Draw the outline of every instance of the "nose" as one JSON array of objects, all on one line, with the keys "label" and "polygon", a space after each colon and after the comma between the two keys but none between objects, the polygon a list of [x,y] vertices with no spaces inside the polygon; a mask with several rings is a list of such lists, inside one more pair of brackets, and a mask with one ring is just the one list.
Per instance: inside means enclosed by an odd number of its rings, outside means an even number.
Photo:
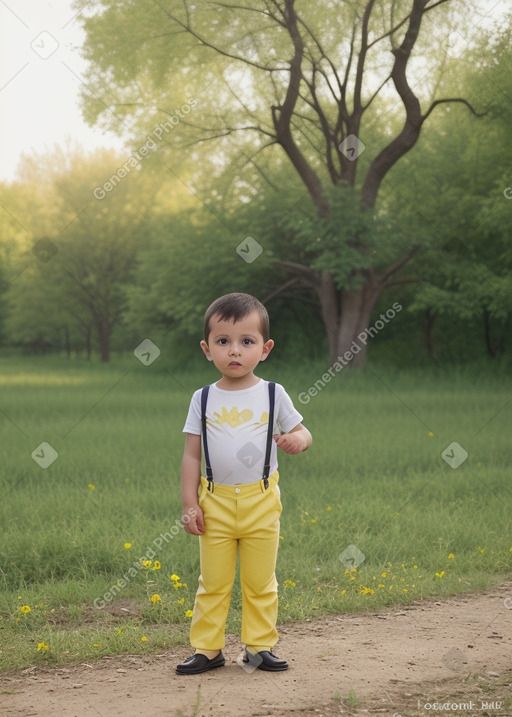
[{"label": "nose", "polygon": [[239,344],[237,342],[233,342],[230,346],[229,354],[232,355],[240,355],[241,351],[240,350]]}]

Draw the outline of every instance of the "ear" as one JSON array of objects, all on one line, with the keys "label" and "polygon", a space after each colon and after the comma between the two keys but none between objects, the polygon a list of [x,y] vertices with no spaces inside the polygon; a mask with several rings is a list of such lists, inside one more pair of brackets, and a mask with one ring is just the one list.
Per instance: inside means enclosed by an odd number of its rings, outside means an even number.
[{"label": "ear", "polygon": [[274,345],[274,341],[270,338],[268,341],[264,343],[262,351],[261,361],[265,360],[272,349]]},{"label": "ear", "polygon": [[210,361],[214,360],[212,358],[207,343],[203,339],[200,343],[201,348],[203,351],[206,357],[209,361]]}]

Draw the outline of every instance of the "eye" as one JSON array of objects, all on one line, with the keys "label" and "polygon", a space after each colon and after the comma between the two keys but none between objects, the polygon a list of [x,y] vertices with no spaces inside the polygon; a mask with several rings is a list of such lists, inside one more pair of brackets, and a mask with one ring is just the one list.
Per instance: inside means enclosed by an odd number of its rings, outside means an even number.
[{"label": "eye", "polygon": [[227,339],[223,338],[217,340],[217,343],[221,345],[226,345],[227,343]]},{"label": "eye", "polygon": [[247,338],[245,340],[244,338],[242,343],[245,345],[250,345],[254,343],[251,339]]}]

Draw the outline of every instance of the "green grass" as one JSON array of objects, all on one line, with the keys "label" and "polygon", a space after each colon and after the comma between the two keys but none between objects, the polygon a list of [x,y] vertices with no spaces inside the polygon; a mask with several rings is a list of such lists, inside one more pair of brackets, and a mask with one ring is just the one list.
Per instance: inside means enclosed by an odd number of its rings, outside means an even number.
[{"label": "green grass", "polygon": [[[197,539],[175,526],[181,515],[179,480],[183,438],[181,433],[191,394],[198,387],[217,378],[209,363],[200,371],[178,373],[166,367],[163,358],[147,368],[130,356],[105,365],[53,358],[0,360],[0,419],[3,446],[0,485],[0,671],[35,664],[60,665],[110,654],[155,652],[176,644],[186,644],[199,568]],[[372,364],[362,373],[341,373],[305,406],[297,397],[322,376],[323,366],[289,367],[268,361],[260,373],[284,384],[314,436],[313,448],[302,456],[280,456],[282,502],[281,541],[277,572],[280,585],[280,621],[299,620],[333,612],[375,610],[385,606],[488,588],[511,575],[510,483],[512,408],[512,379],[492,372],[380,370]],[[442,451],[455,440],[470,454],[460,468],[452,469],[441,458]],[[43,470],[31,457],[32,451],[45,440],[60,454],[54,464]],[[339,555],[352,543],[366,556],[355,571],[340,562]],[[241,594],[235,586],[227,630],[233,633],[240,630]],[[142,557],[152,558],[145,568],[137,565]]]}]

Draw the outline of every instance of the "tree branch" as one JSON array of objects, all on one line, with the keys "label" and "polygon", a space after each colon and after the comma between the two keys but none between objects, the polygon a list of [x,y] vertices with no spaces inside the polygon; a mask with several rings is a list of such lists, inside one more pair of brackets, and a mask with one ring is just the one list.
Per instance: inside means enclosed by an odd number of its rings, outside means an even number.
[{"label": "tree branch", "polygon": [[294,277],[283,284],[262,299],[262,303],[266,306],[268,302],[269,302],[280,294],[285,291],[291,286],[299,282],[299,277]]},{"label": "tree branch", "polygon": [[485,116],[488,112],[479,113],[474,109],[470,102],[463,98],[444,98],[433,101],[431,105],[427,111],[423,116],[422,121],[425,121],[435,108],[438,105],[445,103],[461,103],[467,106],[473,115],[477,117],[481,117]]},{"label": "tree branch", "polygon": [[395,273],[413,258],[419,251],[419,247],[414,247],[411,249],[394,262],[393,264],[389,266],[379,278],[381,284],[385,285],[390,276],[391,276]]},{"label": "tree branch", "polygon": [[360,113],[362,108],[361,97],[365,62],[368,49],[368,32],[369,20],[376,0],[368,0],[363,16],[361,28],[361,44],[358,56],[355,81],[354,86],[354,95],[353,99],[354,115]]},{"label": "tree branch", "polygon": [[154,1],[162,11],[178,25],[198,40],[202,45],[211,49],[220,55],[238,61],[245,63],[245,64],[267,72],[287,71],[288,67],[269,67],[231,53],[210,42],[191,27],[188,19],[184,22],[174,15],[157,1],[159,0],[154,0]]},{"label": "tree branch", "polygon": [[[320,52],[321,58],[326,60],[331,68],[339,88],[341,94],[342,90],[342,86],[340,80],[337,70],[334,64],[326,53],[322,45],[318,39],[313,32],[301,17],[297,15],[298,21],[306,30],[310,36]],[[337,99],[333,88],[331,87],[330,82],[325,74],[326,73],[322,73],[325,79],[334,98]]]},{"label": "tree branch", "polygon": [[391,36],[397,32],[408,20],[411,14],[408,14],[396,25],[393,27],[391,29],[368,44],[368,49],[370,49],[383,39],[387,37]]},{"label": "tree branch", "polygon": [[439,0],[432,5],[429,5],[431,6],[426,5],[424,12],[427,12],[446,2],[450,2],[450,0]]},{"label": "tree branch", "polygon": [[335,139],[330,127],[326,116],[321,106],[316,92],[315,73],[315,66],[313,65],[312,79],[310,82],[303,74],[303,79],[310,91],[313,101],[312,106],[318,116],[321,126],[322,132],[325,142],[325,158],[328,170],[331,177],[331,180],[334,184],[340,178],[334,166],[333,155],[333,144],[335,147]]},{"label": "tree branch", "polygon": [[[214,134],[208,137],[202,137],[182,145],[183,148],[201,144],[212,140],[228,136],[236,132],[251,130],[257,131],[270,137],[274,141],[265,146],[275,143],[276,139],[274,135],[268,133],[256,126],[244,126],[246,127],[234,128],[225,128],[217,130],[217,134]],[[200,129],[203,131],[216,131],[204,128],[182,121],[182,123],[195,129]]]},{"label": "tree branch", "polygon": [[302,62],[304,50],[303,42],[297,24],[297,18],[294,7],[294,0],[285,0],[285,10],[286,26],[294,47],[294,54],[290,62],[289,81],[284,100],[280,107],[275,106],[271,108],[277,141],[283,148],[307,188],[320,216],[327,217],[329,210],[328,203],[322,193],[322,186],[319,178],[315,171],[310,165],[294,141],[291,130],[291,121],[299,95],[300,85],[302,78]]},{"label": "tree branch", "polygon": [[361,191],[361,206],[365,208],[374,206],[379,189],[384,177],[394,164],[414,146],[418,139],[423,122],[420,103],[409,85],[407,75],[407,67],[413,48],[418,37],[426,0],[413,0],[413,7],[409,17],[409,24],[401,45],[392,51],[394,61],[391,75],[396,91],[400,98],[405,109],[406,117],[402,130],[377,156],[372,162],[365,177]]},{"label": "tree branch", "polygon": [[368,102],[361,108],[364,112],[371,104],[378,95],[387,82],[392,78],[391,72],[380,85],[374,93],[370,98]]},{"label": "tree branch", "polygon": [[276,266],[296,274],[302,281],[313,288],[317,288],[320,284],[319,279],[314,271],[310,267],[294,262],[277,259],[272,263]]}]

